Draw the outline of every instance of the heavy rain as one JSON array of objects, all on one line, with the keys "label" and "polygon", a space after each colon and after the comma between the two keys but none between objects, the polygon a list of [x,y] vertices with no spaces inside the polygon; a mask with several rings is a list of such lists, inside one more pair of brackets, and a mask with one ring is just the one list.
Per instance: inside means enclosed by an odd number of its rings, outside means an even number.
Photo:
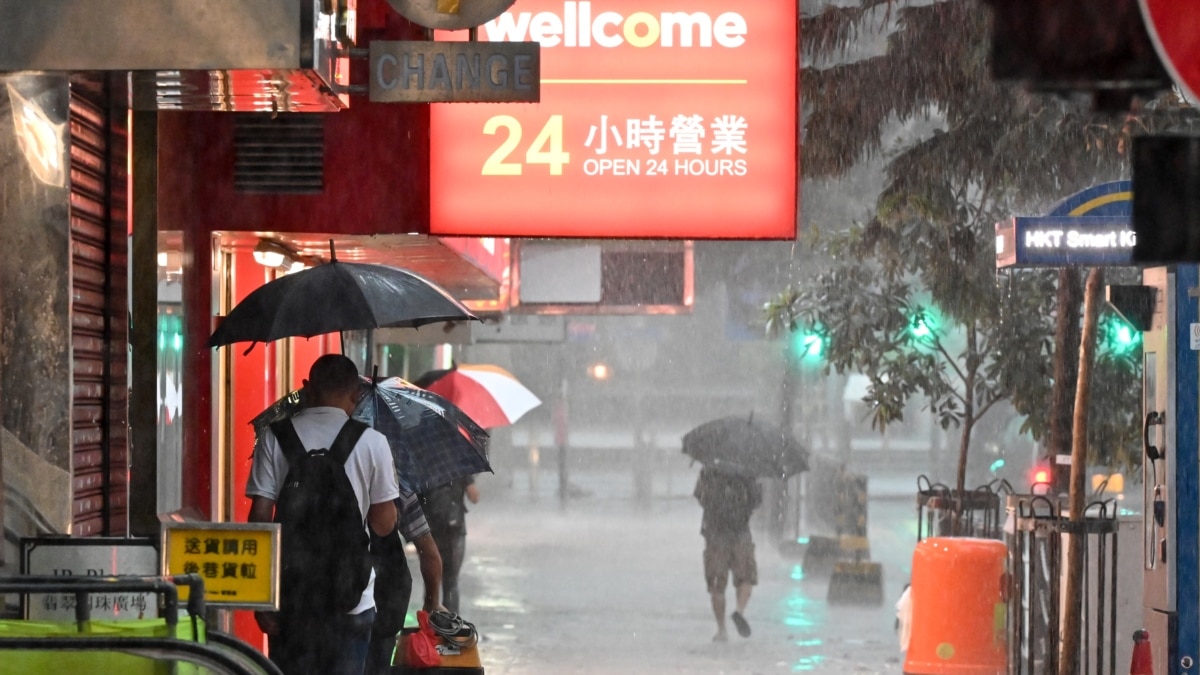
[{"label": "heavy rain", "polygon": [[1200,226],[1199,10],[1165,0],[808,0],[744,3],[715,0],[359,0],[355,2],[115,0],[107,10],[70,0],[45,0],[45,8],[0,0],[0,431],[0,596],[0,671],[283,673],[482,675],[636,674],[1186,675],[1200,658],[1200,466],[1199,462]]}]

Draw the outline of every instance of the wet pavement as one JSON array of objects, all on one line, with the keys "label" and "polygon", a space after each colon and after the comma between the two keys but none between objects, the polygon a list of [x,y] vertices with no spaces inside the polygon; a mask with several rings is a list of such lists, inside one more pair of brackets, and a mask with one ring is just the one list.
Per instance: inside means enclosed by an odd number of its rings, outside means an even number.
[{"label": "wet pavement", "polygon": [[[916,527],[911,498],[872,499],[870,509],[871,558],[884,566],[884,603],[876,607],[831,606],[826,599],[828,579],[806,577],[799,554],[783,555],[761,530],[755,531],[760,579],[745,614],[754,631],[750,639],[739,638],[731,625],[729,643],[712,643],[715,626],[701,572],[700,508],[690,496],[689,476],[676,475],[673,490],[658,489],[648,504],[639,506],[619,489],[603,490],[604,478],[563,508],[552,490],[509,478],[482,476],[483,499],[468,515],[467,559],[461,576],[462,615],[481,629],[480,655],[488,675],[650,673],[755,674],[793,672],[842,673],[900,673],[901,661],[894,629],[894,604],[908,578]],[[615,485],[626,479],[616,474],[609,478]]]}]

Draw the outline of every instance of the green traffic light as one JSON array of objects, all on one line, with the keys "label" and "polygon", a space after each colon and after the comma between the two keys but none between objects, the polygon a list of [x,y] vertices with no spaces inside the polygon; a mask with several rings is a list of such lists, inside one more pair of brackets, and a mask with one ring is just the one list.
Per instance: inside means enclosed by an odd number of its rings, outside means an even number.
[{"label": "green traffic light", "polygon": [[907,329],[910,336],[920,341],[923,341],[933,337],[936,330],[936,319],[930,311],[925,309],[917,309],[919,310],[911,316]]},{"label": "green traffic light", "polygon": [[820,357],[823,351],[824,342],[820,335],[807,335],[801,342],[803,356],[808,357]]},{"label": "green traffic light", "polygon": [[825,337],[818,327],[798,329],[794,332],[792,339],[792,349],[795,356],[802,361],[809,362],[819,361],[824,357],[825,347]]},{"label": "green traffic light", "polygon": [[1141,344],[1141,334],[1121,318],[1116,316],[1110,316],[1104,321],[1103,334],[1104,346],[1111,352],[1118,354],[1127,354],[1133,351]]}]

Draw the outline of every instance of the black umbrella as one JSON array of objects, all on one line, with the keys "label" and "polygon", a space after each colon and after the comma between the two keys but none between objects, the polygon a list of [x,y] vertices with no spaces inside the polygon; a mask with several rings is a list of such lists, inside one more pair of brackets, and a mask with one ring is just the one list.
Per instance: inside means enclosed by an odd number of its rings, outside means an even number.
[{"label": "black umbrella", "polygon": [[384,265],[339,262],[335,259],[330,262],[279,278],[254,290],[228,314],[211,336],[207,346],[214,347],[240,342],[268,342],[287,337],[308,337],[343,331],[388,327],[417,327],[435,322],[478,319],[463,305],[438,285],[408,270]]},{"label": "black umbrella", "polygon": [[[439,395],[419,388],[397,377],[376,381],[363,377],[363,396],[352,416],[366,423],[383,434],[390,444],[400,486],[407,492],[421,492],[474,474],[492,471],[487,456],[489,435],[457,407]],[[273,422],[295,416],[305,405],[305,391],[301,389],[293,392],[278,401],[254,418],[251,423],[257,435]]]},{"label": "black umbrella", "polygon": [[682,452],[713,469],[750,476],[787,476],[808,470],[808,451],[793,437],[776,426],[737,416],[730,416],[706,422],[683,435]]}]

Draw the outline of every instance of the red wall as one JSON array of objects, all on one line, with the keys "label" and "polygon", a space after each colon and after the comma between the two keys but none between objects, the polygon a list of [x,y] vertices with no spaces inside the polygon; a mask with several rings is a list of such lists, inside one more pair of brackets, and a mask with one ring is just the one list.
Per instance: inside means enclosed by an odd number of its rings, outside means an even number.
[{"label": "red wall", "polygon": [[[234,191],[233,115],[221,112],[164,112],[159,114],[159,229],[208,231],[223,230],[369,234],[414,232],[429,233],[429,106],[422,104],[371,104],[365,96],[353,96],[349,110],[325,114],[324,193],[317,195],[271,195],[241,194]],[[375,39],[419,39],[420,33],[394,13],[388,13],[388,25],[363,28],[360,21],[360,47]],[[368,67],[364,58],[352,67],[352,82],[366,84]]]}]

